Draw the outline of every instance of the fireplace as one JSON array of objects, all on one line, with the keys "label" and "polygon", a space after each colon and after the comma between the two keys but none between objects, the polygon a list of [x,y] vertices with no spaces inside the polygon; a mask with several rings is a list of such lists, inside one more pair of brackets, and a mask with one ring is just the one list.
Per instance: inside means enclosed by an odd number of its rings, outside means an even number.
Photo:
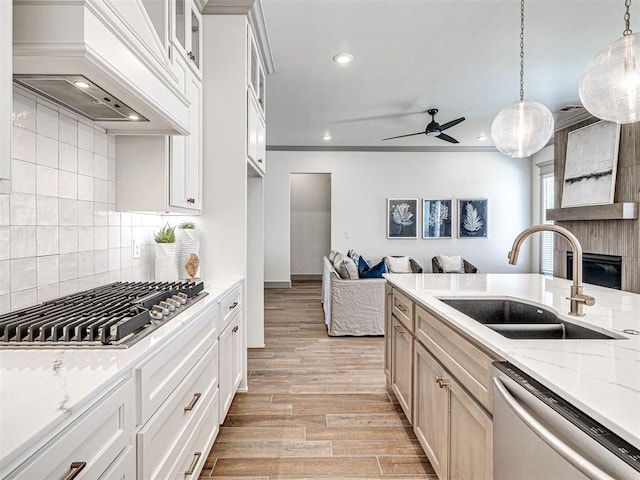
[{"label": "fireplace", "polygon": [[[620,290],[622,281],[622,256],[616,256],[587,253],[583,253],[583,283],[587,283],[616,289]],[[573,254],[570,250],[567,254],[567,279],[573,279]]]}]

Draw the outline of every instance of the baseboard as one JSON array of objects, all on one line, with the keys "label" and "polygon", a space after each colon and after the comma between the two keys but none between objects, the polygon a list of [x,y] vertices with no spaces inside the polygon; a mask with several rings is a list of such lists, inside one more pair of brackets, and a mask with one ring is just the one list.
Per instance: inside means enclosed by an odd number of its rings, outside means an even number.
[{"label": "baseboard", "polygon": [[290,281],[280,282],[266,282],[265,280],[264,284],[264,288],[271,288],[275,289],[286,288],[291,288],[291,283]]},{"label": "baseboard", "polygon": [[294,281],[313,281],[322,280],[322,274],[292,274],[291,276],[291,280]]}]

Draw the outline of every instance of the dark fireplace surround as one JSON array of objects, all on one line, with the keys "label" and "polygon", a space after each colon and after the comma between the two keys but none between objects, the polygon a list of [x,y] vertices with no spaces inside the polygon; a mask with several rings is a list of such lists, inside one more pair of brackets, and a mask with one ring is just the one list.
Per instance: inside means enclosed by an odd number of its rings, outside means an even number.
[{"label": "dark fireplace surround", "polygon": [[[622,256],[605,255],[589,253],[583,253],[583,283],[597,285],[611,288],[621,290],[622,286]],[[567,279],[573,279],[573,252],[568,251],[566,256]]]}]

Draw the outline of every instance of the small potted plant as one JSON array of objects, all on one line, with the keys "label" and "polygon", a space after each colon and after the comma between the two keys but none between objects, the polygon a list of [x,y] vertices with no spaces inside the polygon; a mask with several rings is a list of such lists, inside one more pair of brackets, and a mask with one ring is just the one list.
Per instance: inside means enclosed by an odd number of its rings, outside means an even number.
[{"label": "small potted plant", "polygon": [[156,243],[155,250],[155,277],[156,281],[173,281],[178,278],[176,238],[175,231],[175,227],[171,227],[167,222],[158,232],[154,232],[154,239]]},{"label": "small potted plant", "polygon": [[177,261],[179,276],[182,279],[186,279],[190,277],[185,268],[185,265],[190,254],[194,254],[199,255],[200,235],[200,231],[195,223],[189,220],[186,220],[178,225],[177,237],[178,249],[178,263]]}]

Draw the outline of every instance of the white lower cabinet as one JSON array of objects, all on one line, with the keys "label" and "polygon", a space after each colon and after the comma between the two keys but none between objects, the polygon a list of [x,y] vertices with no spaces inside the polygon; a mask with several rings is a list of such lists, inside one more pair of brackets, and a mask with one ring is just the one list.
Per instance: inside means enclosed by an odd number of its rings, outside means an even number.
[{"label": "white lower cabinet", "polygon": [[[15,470],[8,475],[6,479],[63,479],[70,478],[92,480],[103,477],[115,460],[128,448],[132,449],[132,440],[135,422],[134,415],[134,381],[130,377],[114,387],[100,399],[87,411],[58,434],[25,462],[22,467]],[[128,472],[126,464],[119,471]]]},{"label": "white lower cabinet", "polygon": [[223,330],[219,338],[220,350],[220,423],[224,422],[227,413],[242,379],[242,332],[240,328],[241,324],[242,316],[239,310],[231,320],[226,329]]},{"label": "white lower cabinet", "polygon": [[392,315],[391,322],[391,342],[392,346],[391,361],[392,365],[391,374],[391,387],[407,418],[411,423],[412,417],[412,387],[413,381],[412,374],[413,352],[413,337],[411,332],[397,319],[395,315]]},{"label": "white lower cabinet", "polygon": [[98,480],[137,480],[136,457],[136,449],[134,445],[125,447],[125,449],[109,468],[104,473]]}]

